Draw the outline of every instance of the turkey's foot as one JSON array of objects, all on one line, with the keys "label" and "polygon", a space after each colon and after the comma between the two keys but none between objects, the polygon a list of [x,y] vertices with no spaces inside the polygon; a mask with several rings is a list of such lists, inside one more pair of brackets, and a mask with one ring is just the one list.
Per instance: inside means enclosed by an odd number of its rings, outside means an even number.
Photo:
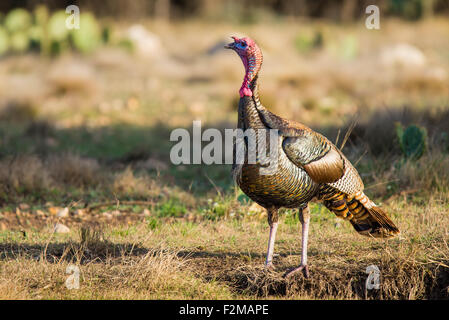
[{"label": "turkey's foot", "polygon": [[305,278],[309,278],[309,273],[308,266],[306,265],[300,265],[300,266],[289,271],[284,274],[285,279],[286,278],[289,278],[293,275],[299,272],[299,271],[303,271],[302,272]]},{"label": "turkey's foot", "polygon": [[276,270],[276,268],[273,264],[272,262],[268,262],[270,263],[266,263],[264,264],[265,270],[272,271]]}]

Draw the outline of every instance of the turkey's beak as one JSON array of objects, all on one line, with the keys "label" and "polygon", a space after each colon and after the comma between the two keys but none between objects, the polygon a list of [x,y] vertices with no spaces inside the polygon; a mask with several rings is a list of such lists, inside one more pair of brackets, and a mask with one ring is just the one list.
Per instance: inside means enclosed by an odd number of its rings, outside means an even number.
[{"label": "turkey's beak", "polygon": [[224,46],[225,49],[234,49],[235,43],[236,42],[231,42],[233,43],[230,43]]}]

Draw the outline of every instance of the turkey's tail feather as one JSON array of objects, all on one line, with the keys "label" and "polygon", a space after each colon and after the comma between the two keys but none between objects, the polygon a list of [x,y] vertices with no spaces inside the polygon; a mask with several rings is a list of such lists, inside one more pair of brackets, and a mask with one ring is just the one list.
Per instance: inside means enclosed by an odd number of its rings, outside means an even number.
[{"label": "turkey's tail feather", "polygon": [[387,215],[380,207],[374,206],[367,210],[368,214],[366,218],[357,220],[353,219],[350,221],[353,226],[358,233],[365,236],[370,236],[378,238],[390,238],[395,236],[400,233],[399,229],[398,229]]},{"label": "turkey's tail feather", "polygon": [[401,232],[399,230],[385,212],[381,208],[376,206],[362,191],[349,200],[344,193],[334,195],[323,201],[326,207],[340,217],[350,222],[358,233],[365,236],[370,236],[378,238],[390,238],[395,236]]}]

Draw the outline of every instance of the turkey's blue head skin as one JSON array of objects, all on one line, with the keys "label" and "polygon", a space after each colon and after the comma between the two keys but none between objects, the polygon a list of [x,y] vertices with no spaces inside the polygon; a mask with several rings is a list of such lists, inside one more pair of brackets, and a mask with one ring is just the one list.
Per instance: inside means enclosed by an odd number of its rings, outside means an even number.
[{"label": "turkey's blue head skin", "polygon": [[234,50],[238,54],[242,61],[244,65],[245,69],[245,76],[241,87],[239,91],[240,97],[247,96],[252,96],[252,92],[250,88],[251,81],[253,80],[260,70],[263,58],[260,48],[257,45],[251,38],[246,37],[240,39],[236,37],[232,37],[235,41],[225,46],[225,48]]}]

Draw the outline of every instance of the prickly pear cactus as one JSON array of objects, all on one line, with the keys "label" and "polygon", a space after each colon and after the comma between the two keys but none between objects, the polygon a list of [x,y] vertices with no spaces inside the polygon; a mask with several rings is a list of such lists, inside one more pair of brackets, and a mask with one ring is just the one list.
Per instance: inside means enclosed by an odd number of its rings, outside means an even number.
[{"label": "prickly pear cactus", "polygon": [[44,37],[44,30],[41,26],[35,25],[33,25],[28,31],[28,35],[31,42],[31,45],[33,48],[36,47],[40,48],[42,42]]},{"label": "prickly pear cactus", "polygon": [[0,28],[0,56],[5,53],[9,50],[9,37],[7,32],[1,25]]},{"label": "prickly pear cactus", "polygon": [[89,13],[85,13],[80,15],[80,28],[72,30],[72,36],[74,47],[78,50],[83,53],[87,53],[92,52],[96,48],[97,48],[101,41],[101,30],[99,25],[97,21],[93,15]]},{"label": "prickly pear cactus", "polygon": [[10,47],[12,51],[19,53],[23,53],[27,51],[29,47],[30,43],[30,40],[26,32],[22,31],[20,31],[12,34],[10,38]]},{"label": "prickly pear cactus", "polygon": [[40,5],[35,8],[34,13],[35,24],[43,27],[44,26],[47,24],[49,17],[49,12],[46,6],[42,5]]},{"label": "prickly pear cactus", "polygon": [[45,5],[38,5],[31,13],[24,9],[15,9],[6,14],[0,13],[0,56],[9,53],[24,53],[30,50],[39,51],[44,55],[58,55],[69,49],[74,49],[83,53],[90,53],[103,44],[110,45],[121,45],[113,38],[112,29],[108,26],[103,26],[95,17],[92,13],[82,13],[79,20],[80,28],[69,29],[66,25],[68,16],[66,12],[62,10],[57,11],[51,14]]},{"label": "prickly pear cactus", "polygon": [[27,29],[31,26],[32,18],[31,14],[27,11],[23,9],[18,8],[20,9],[15,9],[9,12],[6,17],[4,22],[5,26],[8,30],[8,31],[13,32],[23,31]]},{"label": "prickly pear cactus", "polygon": [[48,22],[48,31],[51,41],[63,41],[67,39],[70,32],[70,31],[66,26],[66,20],[67,16],[65,12],[66,11],[58,11],[51,15],[51,16]]},{"label": "prickly pear cactus", "polygon": [[396,122],[396,132],[398,139],[400,147],[406,159],[413,159],[417,160],[422,156],[427,149],[427,133],[426,128],[415,125],[411,125],[404,129],[402,125]]}]

